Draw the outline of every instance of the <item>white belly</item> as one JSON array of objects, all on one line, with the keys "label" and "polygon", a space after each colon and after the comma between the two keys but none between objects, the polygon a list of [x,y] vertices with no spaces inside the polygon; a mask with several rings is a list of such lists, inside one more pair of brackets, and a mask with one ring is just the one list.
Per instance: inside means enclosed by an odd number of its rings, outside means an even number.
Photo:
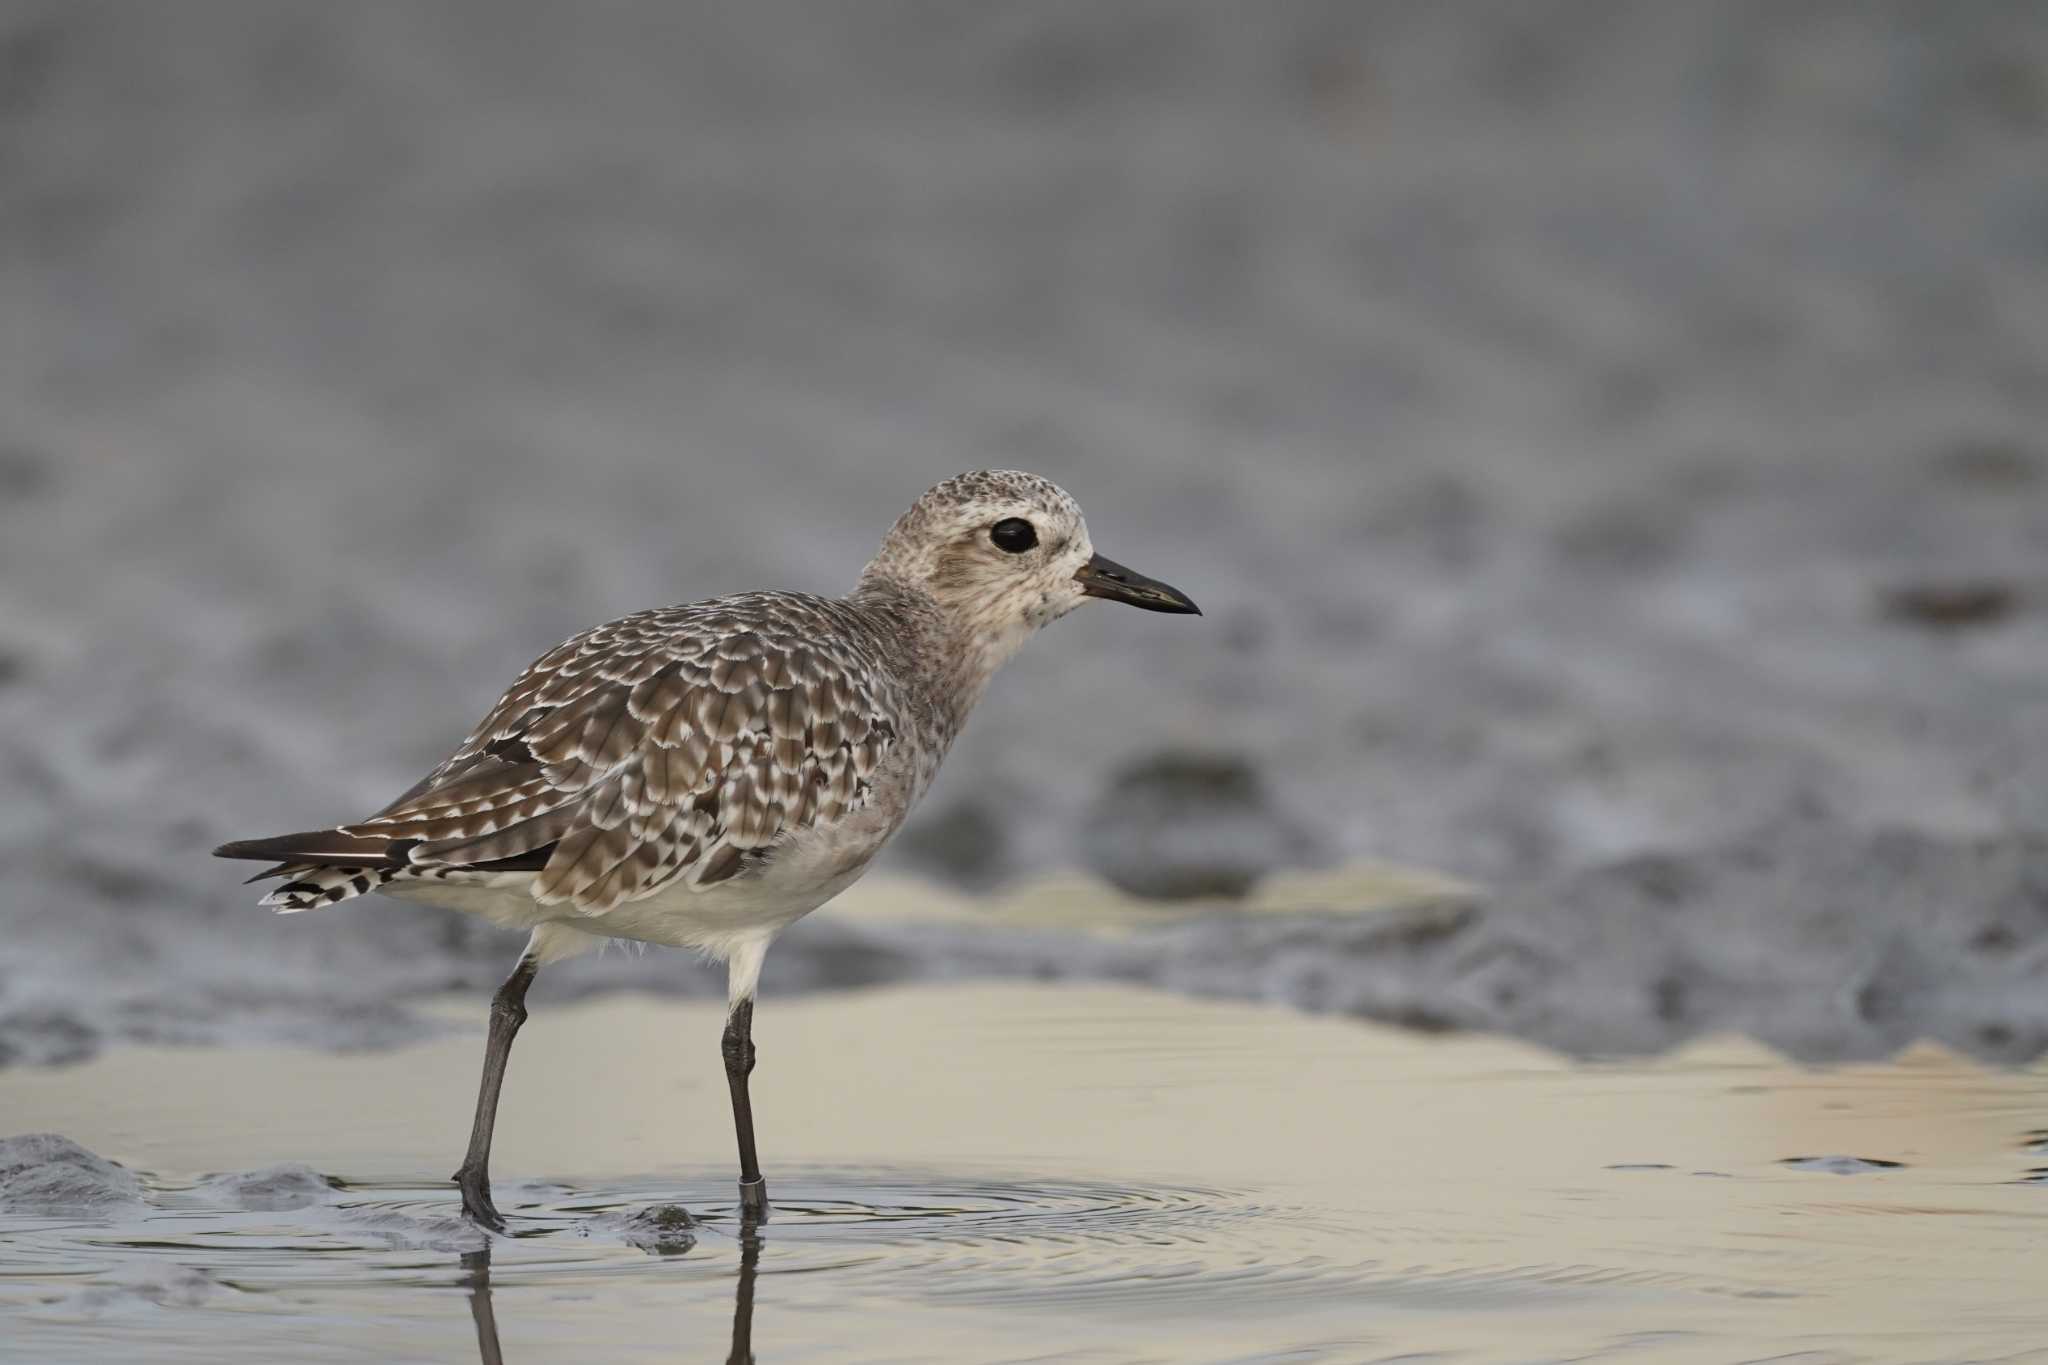
[{"label": "white belly", "polygon": [[[723,961],[754,944],[758,946],[856,881],[893,830],[879,831],[850,824],[828,831],[808,831],[778,848],[761,870],[700,887],[679,879],[598,915],[585,915],[563,904],[542,905],[532,898],[533,873],[499,873],[487,881],[423,880],[393,882],[382,889],[387,895],[473,914],[507,928],[533,930],[545,926],[589,937],[584,951],[607,939],[625,939],[696,950]],[[573,956],[579,946],[564,943],[546,956]]]}]

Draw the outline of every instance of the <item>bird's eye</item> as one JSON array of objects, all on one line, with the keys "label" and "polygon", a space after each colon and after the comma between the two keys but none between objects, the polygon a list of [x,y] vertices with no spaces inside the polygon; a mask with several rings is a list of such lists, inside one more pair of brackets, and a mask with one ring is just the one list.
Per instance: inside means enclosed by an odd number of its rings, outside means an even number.
[{"label": "bird's eye", "polygon": [[1037,534],[1032,522],[1022,518],[1007,518],[994,524],[989,533],[991,541],[999,548],[1013,554],[1026,552],[1037,544]]}]

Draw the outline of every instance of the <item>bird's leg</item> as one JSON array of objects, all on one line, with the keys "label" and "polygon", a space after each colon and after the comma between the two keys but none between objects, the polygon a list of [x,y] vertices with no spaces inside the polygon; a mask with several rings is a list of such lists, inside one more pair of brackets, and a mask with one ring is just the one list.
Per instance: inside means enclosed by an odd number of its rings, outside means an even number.
[{"label": "bird's leg", "polygon": [[464,1160],[453,1178],[461,1190],[465,1215],[493,1231],[504,1231],[505,1221],[493,1204],[489,1186],[488,1163],[499,1097],[513,1039],[527,1017],[523,999],[540,966],[533,956],[525,954],[495,994],[491,1003],[488,1039],[472,1131]]},{"label": "bird's leg", "polygon": [[741,1168],[740,1185],[742,1223],[764,1221],[768,1213],[766,1187],[758,1163],[748,1083],[748,1079],[756,1060],[756,1051],[750,1036],[754,1001],[749,997],[740,1000],[731,1007],[722,1040],[722,1050],[731,1096]]}]

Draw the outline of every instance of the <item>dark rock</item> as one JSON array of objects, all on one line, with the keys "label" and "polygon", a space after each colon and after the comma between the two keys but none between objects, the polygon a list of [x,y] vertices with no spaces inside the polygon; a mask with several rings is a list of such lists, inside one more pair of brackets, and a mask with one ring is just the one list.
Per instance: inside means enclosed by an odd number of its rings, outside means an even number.
[{"label": "dark rock", "polygon": [[0,1211],[16,1214],[65,1214],[92,1213],[143,1201],[143,1186],[133,1173],[62,1136],[46,1133],[21,1135],[0,1140]]},{"label": "dark rock", "polygon": [[1165,753],[1142,760],[1116,774],[1090,808],[1081,841],[1083,858],[1089,867],[1129,894],[1149,899],[1243,898],[1262,875],[1280,866],[1307,862],[1315,853],[1316,841],[1301,824],[1279,809],[1256,770],[1242,758],[1221,754]]},{"label": "dark rock", "polygon": [[1899,585],[1884,591],[1881,601],[1882,614],[1890,621],[1937,631],[1953,631],[1997,625],[2015,613],[2024,602],[2024,594],[2013,584],[1989,580],[1932,582]]},{"label": "dark rock", "polygon": [[670,1203],[650,1206],[637,1211],[620,1221],[617,1231],[628,1243],[656,1255],[682,1255],[695,1246],[697,1222],[684,1206]]}]

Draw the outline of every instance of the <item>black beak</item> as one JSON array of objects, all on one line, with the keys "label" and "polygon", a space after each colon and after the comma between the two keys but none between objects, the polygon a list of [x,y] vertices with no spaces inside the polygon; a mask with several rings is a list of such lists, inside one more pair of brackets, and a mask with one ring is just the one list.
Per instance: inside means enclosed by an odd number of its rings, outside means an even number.
[{"label": "black beak", "polygon": [[1096,553],[1075,575],[1085,595],[1121,602],[1148,610],[1168,613],[1201,615],[1200,609],[1188,596],[1173,587],[1130,570]]}]

